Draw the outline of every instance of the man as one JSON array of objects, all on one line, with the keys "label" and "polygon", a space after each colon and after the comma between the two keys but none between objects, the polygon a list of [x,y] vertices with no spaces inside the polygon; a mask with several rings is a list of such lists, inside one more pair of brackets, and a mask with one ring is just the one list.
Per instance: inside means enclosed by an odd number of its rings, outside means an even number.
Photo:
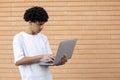
[{"label": "man", "polygon": [[[47,59],[51,61],[54,61],[54,55],[53,57],[51,49],[49,43],[49,42],[46,36],[40,33],[42,31],[43,27],[43,26],[48,20],[48,15],[44,8],[36,6],[29,9],[27,9],[24,15],[24,19],[28,24],[28,28],[23,32],[21,32],[15,35],[13,41],[14,58],[15,64],[17,66],[19,66],[20,74],[21,74],[22,80],[52,80],[52,77],[50,72],[48,66],[40,66],[39,63],[40,60]],[[60,65],[65,64],[65,63],[67,60],[65,56],[61,59],[61,60],[59,64],[57,65]]]}]

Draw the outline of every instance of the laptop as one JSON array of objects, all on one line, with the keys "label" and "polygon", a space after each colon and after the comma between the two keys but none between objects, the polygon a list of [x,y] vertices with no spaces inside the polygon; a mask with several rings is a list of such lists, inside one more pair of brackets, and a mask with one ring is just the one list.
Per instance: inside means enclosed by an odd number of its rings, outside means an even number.
[{"label": "laptop", "polygon": [[65,40],[60,42],[57,52],[55,58],[53,62],[48,60],[41,60],[39,64],[41,65],[45,65],[48,66],[46,65],[51,66],[49,65],[53,66],[58,64],[63,56],[66,55],[67,59],[70,59],[72,57],[73,51],[75,47],[77,40],[78,39],[71,39],[69,40]]}]

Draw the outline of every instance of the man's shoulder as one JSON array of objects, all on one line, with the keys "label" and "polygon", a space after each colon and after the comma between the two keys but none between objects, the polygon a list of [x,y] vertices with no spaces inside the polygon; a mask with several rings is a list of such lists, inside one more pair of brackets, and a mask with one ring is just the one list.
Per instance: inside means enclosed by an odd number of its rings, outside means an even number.
[{"label": "man's shoulder", "polygon": [[44,34],[40,33],[40,35],[42,38],[47,39],[47,36]]},{"label": "man's shoulder", "polygon": [[20,32],[16,34],[15,33],[14,38],[20,38],[18,39],[22,38],[22,36],[23,32]]}]

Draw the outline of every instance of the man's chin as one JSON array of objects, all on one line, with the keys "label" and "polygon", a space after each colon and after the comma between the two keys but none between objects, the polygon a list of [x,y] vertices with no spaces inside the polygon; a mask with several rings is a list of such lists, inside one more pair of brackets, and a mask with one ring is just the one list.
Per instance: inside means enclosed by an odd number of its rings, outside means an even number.
[{"label": "man's chin", "polygon": [[36,34],[40,33],[41,31],[42,30],[38,31],[37,30]]}]

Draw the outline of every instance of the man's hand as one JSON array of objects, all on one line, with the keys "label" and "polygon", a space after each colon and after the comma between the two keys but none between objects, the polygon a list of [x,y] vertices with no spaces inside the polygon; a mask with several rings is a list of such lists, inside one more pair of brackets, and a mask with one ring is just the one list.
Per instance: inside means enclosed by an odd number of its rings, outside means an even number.
[{"label": "man's hand", "polygon": [[55,59],[54,55],[50,54],[46,54],[48,55],[42,55],[42,59],[45,59],[50,61],[54,61],[54,57]]},{"label": "man's hand", "polygon": [[61,59],[61,61],[56,65],[59,66],[57,65],[62,65],[66,63],[67,62],[67,58],[65,54]]}]

